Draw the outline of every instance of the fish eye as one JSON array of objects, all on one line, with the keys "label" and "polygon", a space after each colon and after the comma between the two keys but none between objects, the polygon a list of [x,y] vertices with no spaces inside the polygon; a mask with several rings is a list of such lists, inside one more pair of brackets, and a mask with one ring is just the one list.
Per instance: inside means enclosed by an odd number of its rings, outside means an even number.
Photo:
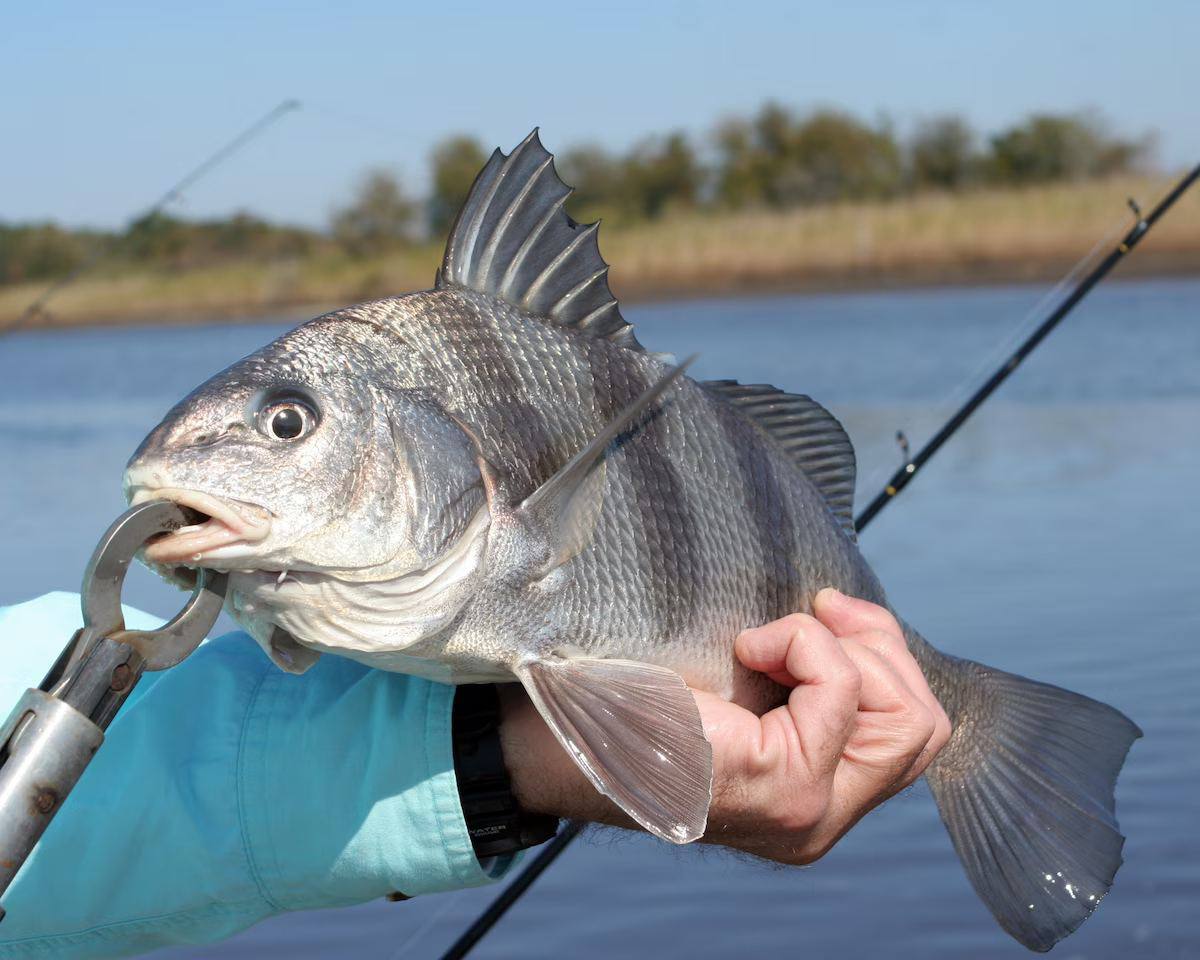
[{"label": "fish eye", "polygon": [[272,401],[263,406],[258,417],[260,430],[269,438],[288,442],[299,439],[311,432],[317,424],[317,417],[312,407],[300,400],[293,398]]}]

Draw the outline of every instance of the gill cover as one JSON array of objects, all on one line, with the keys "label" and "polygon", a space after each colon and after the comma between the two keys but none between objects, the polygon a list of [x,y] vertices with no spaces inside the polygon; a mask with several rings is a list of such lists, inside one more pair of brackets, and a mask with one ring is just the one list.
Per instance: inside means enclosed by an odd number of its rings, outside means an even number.
[{"label": "gill cover", "polygon": [[313,665],[317,652],[333,652],[387,667],[380,658],[391,657],[397,670],[408,665],[405,650],[447,628],[477,590],[489,518],[472,443],[443,408],[421,391],[395,390],[377,395],[369,435],[376,452],[365,461],[337,506],[335,520],[298,543],[304,561],[282,570],[235,575],[232,603],[235,614],[282,670],[299,674]]}]

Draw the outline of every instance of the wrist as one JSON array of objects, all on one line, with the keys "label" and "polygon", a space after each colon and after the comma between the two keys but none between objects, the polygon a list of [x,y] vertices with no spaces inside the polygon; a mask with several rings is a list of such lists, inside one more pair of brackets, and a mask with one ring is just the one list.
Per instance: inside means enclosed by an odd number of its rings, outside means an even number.
[{"label": "wrist", "polygon": [[454,697],[452,731],[455,773],[462,810],[475,854],[481,862],[542,843],[557,831],[557,816],[524,807],[513,788],[500,732],[502,716],[497,686],[490,684],[457,687]]},{"label": "wrist", "polygon": [[604,823],[633,828],[634,824],[618,807],[597,791],[555,737],[519,685],[509,684],[498,686],[501,708],[500,738],[514,793],[523,809],[560,818]]}]

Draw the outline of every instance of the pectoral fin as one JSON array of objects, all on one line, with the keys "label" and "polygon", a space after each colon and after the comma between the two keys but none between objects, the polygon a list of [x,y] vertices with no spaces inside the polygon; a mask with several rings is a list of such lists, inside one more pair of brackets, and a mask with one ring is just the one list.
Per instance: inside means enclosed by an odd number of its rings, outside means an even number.
[{"label": "pectoral fin", "polygon": [[293,674],[303,674],[315,664],[322,654],[299,644],[291,634],[281,628],[276,627],[271,634],[268,652],[269,657],[280,669]]},{"label": "pectoral fin", "polygon": [[577,658],[532,661],[518,668],[517,674],[547,724],[593,784],[647,830],[674,843],[687,843],[704,835],[711,796],[712,750],[704,734],[696,702],[681,677],[669,669],[635,661]]}]

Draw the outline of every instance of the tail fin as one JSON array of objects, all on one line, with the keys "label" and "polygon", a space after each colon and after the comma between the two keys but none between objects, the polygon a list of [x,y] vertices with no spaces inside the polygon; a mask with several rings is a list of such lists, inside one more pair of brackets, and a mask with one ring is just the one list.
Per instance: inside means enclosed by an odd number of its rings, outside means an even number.
[{"label": "tail fin", "polygon": [[1142,731],[1119,711],[1087,697],[937,652],[918,636],[909,639],[933,690],[945,707],[955,727],[950,742],[926,773],[943,821],[974,888],[1009,935],[1034,951],[1046,951],[1086,920],[1110,888],[1119,865],[1124,841],[1114,815],[1114,784],[1129,749]]}]

